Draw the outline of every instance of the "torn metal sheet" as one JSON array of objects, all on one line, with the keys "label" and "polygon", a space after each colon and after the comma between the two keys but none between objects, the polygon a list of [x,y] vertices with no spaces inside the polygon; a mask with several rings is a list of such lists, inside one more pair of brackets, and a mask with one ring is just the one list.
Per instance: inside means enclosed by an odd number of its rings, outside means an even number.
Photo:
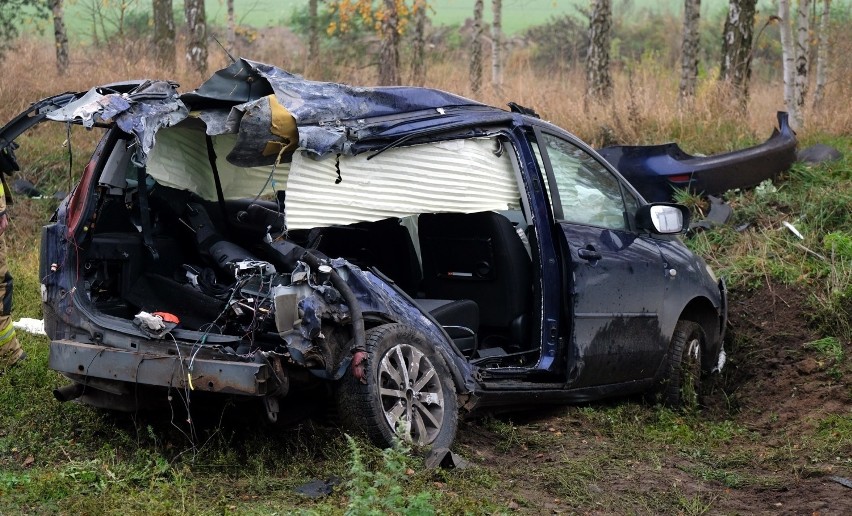
[{"label": "torn metal sheet", "polygon": [[240,118],[234,111],[244,111],[242,104],[252,103],[274,92],[279,103],[295,118],[299,129],[298,146],[318,158],[333,153],[351,153],[346,129],[340,121],[372,118],[426,110],[436,110],[456,106],[481,106],[481,104],[466,98],[437,90],[413,87],[356,87],[335,83],[310,81],[272,66],[244,59],[240,59],[226,69],[219,71],[196,90],[180,97],[188,105],[233,102],[234,107],[227,120],[223,120],[220,113],[208,113],[208,134],[219,134],[223,130],[233,130],[233,121]]},{"label": "torn metal sheet", "polygon": [[134,154],[133,159],[134,165],[144,167],[155,140],[155,134],[159,129],[177,124],[188,115],[188,110],[178,97],[175,83],[162,81],[144,83],[132,93],[128,94],[111,93],[104,96],[95,89],[91,90],[82,97],[47,115],[50,120],[80,123],[85,127],[92,127],[96,124],[112,121],[126,133],[134,135],[139,145]]}]

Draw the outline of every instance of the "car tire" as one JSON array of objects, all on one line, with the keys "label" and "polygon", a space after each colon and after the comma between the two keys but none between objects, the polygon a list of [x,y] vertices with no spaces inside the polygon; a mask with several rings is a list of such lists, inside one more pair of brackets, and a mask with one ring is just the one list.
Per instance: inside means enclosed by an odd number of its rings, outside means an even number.
[{"label": "car tire", "polygon": [[663,389],[663,402],[672,408],[688,410],[695,410],[701,405],[702,359],[702,354],[706,345],[706,338],[702,327],[698,324],[691,321],[682,320],[677,323],[669,349],[668,366]]},{"label": "car tire", "polygon": [[[366,336],[366,356],[363,363],[363,379],[356,378],[351,366],[338,385],[338,412],[344,427],[351,431],[362,433],[378,447],[391,447],[398,436],[404,441],[419,448],[437,449],[450,447],[454,439],[458,422],[458,403],[450,372],[442,356],[432,348],[423,334],[404,324],[388,324],[368,330]],[[413,370],[415,378],[408,377]]]}]

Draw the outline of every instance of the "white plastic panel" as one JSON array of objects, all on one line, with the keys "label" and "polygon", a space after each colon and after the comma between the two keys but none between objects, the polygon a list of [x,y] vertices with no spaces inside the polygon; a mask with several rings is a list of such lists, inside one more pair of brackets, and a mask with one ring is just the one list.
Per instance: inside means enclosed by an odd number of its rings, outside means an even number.
[{"label": "white plastic panel", "polygon": [[353,157],[339,156],[340,181],[337,185],[336,157],[315,162],[298,152],[294,155],[286,188],[286,219],[289,230],[377,220],[433,212],[455,212],[468,213],[491,210],[518,209],[520,195],[509,156],[511,152],[504,151],[496,139],[480,138],[390,149],[369,160],[370,152]]},{"label": "white plastic panel", "polygon": [[[146,171],[161,184],[169,187],[191,191],[208,200],[217,200],[215,184],[208,157],[204,131],[175,127],[160,130],[157,134],[156,143],[150,154]],[[236,142],[236,135],[227,134],[212,137],[213,145],[217,158],[217,165],[225,199],[253,198],[259,194],[272,195],[274,191],[283,189],[286,184],[290,163],[282,163],[277,166],[272,179],[265,189],[261,192],[272,170],[272,166],[249,168],[237,167],[227,162],[225,158]]]}]

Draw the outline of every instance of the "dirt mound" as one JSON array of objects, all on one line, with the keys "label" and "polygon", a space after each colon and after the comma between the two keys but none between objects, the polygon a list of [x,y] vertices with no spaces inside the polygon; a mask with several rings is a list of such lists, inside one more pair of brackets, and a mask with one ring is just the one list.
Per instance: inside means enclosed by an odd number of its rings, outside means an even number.
[{"label": "dirt mound", "polygon": [[[722,396],[713,396],[715,412],[730,414],[734,412],[738,421],[765,435],[775,428],[798,424],[807,424],[828,414],[838,414],[852,409],[852,396],[849,389],[841,379],[841,364],[836,363],[809,344],[823,336],[811,329],[806,315],[808,311],[808,294],[804,289],[775,285],[766,285],[761,288],[745,294],[734,294],[730,302],[729,315],[729,337],[726,344],[731,358],[721,379]],[[729,406],[720,406],[720,401]]]}]

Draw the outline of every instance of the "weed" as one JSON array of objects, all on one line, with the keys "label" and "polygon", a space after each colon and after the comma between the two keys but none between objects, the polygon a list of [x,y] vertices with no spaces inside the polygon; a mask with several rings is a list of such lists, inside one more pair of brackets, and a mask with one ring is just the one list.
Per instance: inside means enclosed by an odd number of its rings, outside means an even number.
[{"label": "weed", "polygon": [[844,354],[843,348],[837,338],[831,337],[826,337],[805,344],[805,348],[812,349],[816,351],[823,359],[834,363],[838,363],[842,361]]},{"label": "weed", "polygon": [[347,484],[349,501],[346,511],[346,515],[367,515],[402,514],[423,515],[434,514],[435,510],[431,503],[433,495],[427,491],[421,491],[412,495],[404,493],[403,486],[406,482],[410,449],[402,440],[396,439],[393,447],[384,450],[381,455],[382,462],[379,468],[371,472],[365,465],[361,448],[356,440],[346,435],[351,454],[350,463],[350,479]]}]

